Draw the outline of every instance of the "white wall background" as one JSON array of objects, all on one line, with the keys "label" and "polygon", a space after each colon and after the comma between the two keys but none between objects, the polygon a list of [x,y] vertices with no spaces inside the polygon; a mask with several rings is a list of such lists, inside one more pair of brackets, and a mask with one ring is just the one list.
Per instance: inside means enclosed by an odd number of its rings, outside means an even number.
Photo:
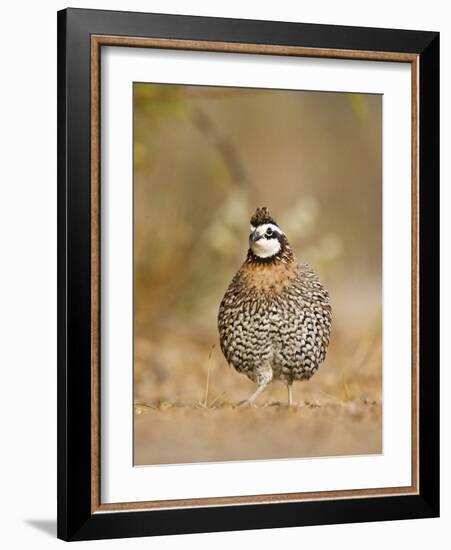
[{"label": "white wall background", "polygon": [[[55,539],[56,522],[56,11],[67,6],[63,1],[6,3],[2,9],[0,111],[0,259],[0,361],[1,369],[0,398],[0,540],[3,548],[50,548],[64,543]],[[440,540],[451,538],[450,434],[451,401],[446,390],[450,387],[450,350],[446,344],[450,333],[450,309],[451,251],[450,174],[451,21],[446,3],[440,0],[400,2],[381,0],[372,3],[353,0],[306,2],[283,0],[272,2],[187,0],[123,1],[118,0],[73,2],[71,7],[82,7],[321,23],[433,30],[441,31],[442,209],[442,429],[442,519],[240,532],[83,543],[84,547],[142,548],[151,544],[154,549],[211,549],[242,548],[248,545],[264,548],[280,547],[303,548],[373,549],[401,544],[415,550],[433,544],[444,547]]]}]

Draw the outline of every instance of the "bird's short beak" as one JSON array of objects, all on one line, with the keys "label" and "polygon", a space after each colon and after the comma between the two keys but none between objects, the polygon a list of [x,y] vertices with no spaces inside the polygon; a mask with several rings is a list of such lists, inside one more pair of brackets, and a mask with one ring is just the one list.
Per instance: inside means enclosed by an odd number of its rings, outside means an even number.
[{"label": "bird's short beak", "polygon": [[258,234],[257,230],[255,230],[251,233],[250,238],[254,243],[262,238],[262,236]]}]

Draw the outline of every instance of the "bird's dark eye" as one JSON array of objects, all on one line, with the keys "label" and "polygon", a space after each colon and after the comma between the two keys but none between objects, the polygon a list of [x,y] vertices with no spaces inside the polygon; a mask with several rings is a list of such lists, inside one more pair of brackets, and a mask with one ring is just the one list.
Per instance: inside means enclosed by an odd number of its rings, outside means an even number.
[{"label": "bird's dark eye", "polygon": [[272,228],[268,228],[266,231],[266,236],[270,237],[271,235],[272,237],[273,232]]}]

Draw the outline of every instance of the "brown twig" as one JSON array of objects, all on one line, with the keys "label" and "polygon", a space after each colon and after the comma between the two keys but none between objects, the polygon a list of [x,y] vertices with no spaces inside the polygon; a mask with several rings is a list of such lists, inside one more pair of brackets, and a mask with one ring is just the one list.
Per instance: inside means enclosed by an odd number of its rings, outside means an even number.
[{"label": "brown twig", "polygon": [[225,395],[225,392],[224,391],[222,392],[214,399],[212,401],[208,406],[210,409],[218,400],[218,399],[224,395]]},{"label": "brown twig", "polygon": [[239,153],[232,140],[225,135],[221,133],[211,117],[198,105],[194,105],[191,110],[191,114],[193,123],[200,133],[217,149],[221,156],[229,171],[233,184],[239,187],[252,188],[244,166],[241,160]]},{"label": "brown twig", "polygon": [[205,390],[204,403],[204,407],[207,407],[208,397],[209,388],[210,370],[210,364],[209,362],[207,369],[206,385]]}]

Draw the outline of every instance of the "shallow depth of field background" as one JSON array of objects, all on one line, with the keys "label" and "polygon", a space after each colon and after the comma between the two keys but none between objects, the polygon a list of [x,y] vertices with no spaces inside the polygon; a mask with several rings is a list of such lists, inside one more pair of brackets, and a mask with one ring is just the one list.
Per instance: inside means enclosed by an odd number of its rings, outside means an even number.
[{"label": "shallow depth of field background", "polygon": [[[381,277],[382,247],[382,97],[373,95],[242,89],[168,85],[134,84],[134,197],[135,413],[135,464],[171,463],[378,453],[382,451]],[[234,405],[254,392],[254,384],[228,366],[220,350],[216,325],[217,309],[229,282],[246,256],[250,216],[257,206],[267,206],[287,235],[298,260],[310,263],[330,292],[333,309],[333,326],[328,358],[311,381],[294,383],[295,408],[286,408],[286,387],[277,381],[258,398],[256,408],[238,408]]]}]

